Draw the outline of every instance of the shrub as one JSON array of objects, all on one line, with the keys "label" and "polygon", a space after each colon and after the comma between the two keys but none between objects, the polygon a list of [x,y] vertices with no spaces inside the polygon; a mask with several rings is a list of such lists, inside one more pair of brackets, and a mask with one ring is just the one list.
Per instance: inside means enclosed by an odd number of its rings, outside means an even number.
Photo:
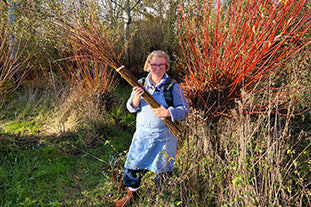
[{"label": "shrub", "polygon": [[304,0],[296,1],[292,0],[277,2],[268,0],[230,1],[226,7],[218,1],[215,6],[212,1],[204,0],[186,4],[180,4],[179,27],[180,41],[187,66],[184,72],[186,76],[183,88],[191,106],[195,109],[208,113],[204,116],[217,116],[228,113],[229,109],[233,107],[235,99],[241,99],[241,90],[245,90],[247,93],[258,94],[266,99],[261,99],[253,113],[263,112],[267,110],[269,105],[277,101],[287,107],[286,96],[295,89],[288,86],[284,87],[280,78],[284,73],[284,69],[291,70],[287,63],[294,58],[297,53],[307,52],[302,49],[310,43],[310,36],[303,36],[309,31],[311,24],[309,17],[310,13],[309,2]]}]

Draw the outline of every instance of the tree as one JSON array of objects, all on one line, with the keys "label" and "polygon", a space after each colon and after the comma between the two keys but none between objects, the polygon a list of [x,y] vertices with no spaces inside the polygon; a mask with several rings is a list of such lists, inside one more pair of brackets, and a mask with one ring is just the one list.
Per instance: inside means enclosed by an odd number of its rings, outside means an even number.
[{"label": "tree", "polygon": [[[146,57],[151,51],[160,49],[164,51],[169,54],[172,62],[170,71],[170,76],[177,80],[179,79],[177,71],[181,66],[182,61],[178,58],[182,56],[178,40],[177,27],[177,14],[178,0],[160,0],[156,1],[148,0],[144,0],[139,8],[136,12],[139,14],[138,18],[133,19],[133,32],[131,36],[130,46],[131,50],[131,60],[133,64],[131,69],[136,75],[142,67],[144,63]],[[171,74],[172,71],[176,71]]]},{"label": "tree", "polygon": [[124,64],[128,69],[130,65],[129,52],[129,45],[128,47],[130,32],[130,25],[132,22],[132,17],[131,13],[134,8],[142,1],[140,0],[133,1],[133,3],[130,2],[130,0],[125,0],[125,2],[119,1],[121,2],[118,2],[113,0],[109,0],[120,7],[124,12],[124,18],[123,16],[124,22],[124,48],[125,60]]},{"label": "tree", "polygon": [[[16,9],[14,9],[18,6],[18,2],[15,0],[7,0],[6,2],[8,6],[9,14],[9,26],[10,32],[8,40],[9,42],[9,47],[10,63],[13,65],[10,67],[15,68],[15,66],[14,66],[17,53],[17,45],[16,38],[14,34],[17,19],[16,16]],[[20,77],[20,72],[16,70],[16,74],[14,71],[13,81],[16,83]]]}]

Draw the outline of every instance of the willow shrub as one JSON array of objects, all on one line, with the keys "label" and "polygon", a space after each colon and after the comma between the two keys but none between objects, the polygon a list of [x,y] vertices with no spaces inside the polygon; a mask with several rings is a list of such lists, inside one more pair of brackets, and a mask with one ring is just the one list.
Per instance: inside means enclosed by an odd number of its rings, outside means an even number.
[{"label": "willow shrub", "polygon": [[[61,122],[69,124],[68,122],[76,123],[72,128],[79,126],[81,122],[86,122],[91,123],[91,128],[97,127],[103,123],[109,109],[119,103],[114,103],[114,97],[113,92],[119,81],[113,68],[117,68],[116,63],[119,62],[119,56],[115,55],[113,44],[118,41],[112,37],[104,22],[100,21],[96,8],[96,3],[87,1],[89,2],[75,2],[69,16],[64,16],[59,18],[54,21],[55,27],[64,29],[66,36],[62,33],[60,37],[67,45],[58,50],[60,58],[56,63],[58,70],[54,79],[48,76],[53,86],[59,91],[64,90],[62,104],[60,104],[61,112]],[[66,126],[63,127],[66,131]]]},{"label": "willow shrub", "polygon": [[[267,0],[230,1],[224,6],[218,1],[214,5],[213,1],[203,0],[190,3],[182,3],[179,10],[179,29],[180,41],[187,67],[182,71],[186,74],[183,89],[192,107],[201,111],[207,112],[206,116],[217,116],[228,113],[228,109],[233,108],[235,99],[241,99],[241,90],[266,98],[257,103],[257,108],[251,112],[254,113],[266,111],[272,100],[280,102],[287,106],[286,96],[296,89],[288,86],[283,87],[281,78],[285,70],[292,70],[287,63],[293,59],[297,53],[306,53],[303,49],[310,44],[310,35],[306,35],[311,28],[309,1],[303,0],[296,1],[292,0],[278,2]],[[269,87],[270,83],[274,84]]]}]

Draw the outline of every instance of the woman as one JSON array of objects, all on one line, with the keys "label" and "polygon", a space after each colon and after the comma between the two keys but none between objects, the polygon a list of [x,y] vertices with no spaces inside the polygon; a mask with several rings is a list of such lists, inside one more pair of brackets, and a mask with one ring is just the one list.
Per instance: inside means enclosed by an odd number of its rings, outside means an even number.
[{"label": "woman", "polygon": [[173,165],[176,153],[177,141],[177,137],[173,135],[162,119],[168,117],[173,121],[185,119],[188,114],[189,107],[186,101],[182,90],[178,84],[174,82],[170,94],[173,100],[170,107],[165,98],[164,89],[172,81],[166,73],[170,67],[170,62],[169,57],[164,51],[153,51],[148,57],[145,63],[144,70],[150,73],[145,78],[143,84],[146,90],[151,93],[154,99],[162,106],[153,110],[142,98],[144,91],[141,87],[134,87],[130,97],[127,103],[128,110],[132,113],[137,112],[136,125],[136,131],[133,138],[125,165],[125,169],[123,175],[123,180],[128,189],[128,193],[126,197],[117,201],[116,206],[128,206],[130,202],[138,197],[138,190],[143,176],[148,170],[156,173],[154,181],[159,190],[162,182],[169,177],[173,169]]}]

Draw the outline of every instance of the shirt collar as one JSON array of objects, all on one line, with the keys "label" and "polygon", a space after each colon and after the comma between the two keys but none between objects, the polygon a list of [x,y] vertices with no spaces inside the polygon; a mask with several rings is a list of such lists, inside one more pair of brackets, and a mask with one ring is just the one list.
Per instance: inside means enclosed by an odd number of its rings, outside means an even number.
[{"label": "shirt collar", "polygon": [[150,72],[147,76],[147,81],[148,85],[154,88],[155,90],[159,90],[162,86],[169,82],[169,76],[165,73],[162,78],[160,82],[155,86],[153,84],[150,80],[151,76],[151,74]]}]

